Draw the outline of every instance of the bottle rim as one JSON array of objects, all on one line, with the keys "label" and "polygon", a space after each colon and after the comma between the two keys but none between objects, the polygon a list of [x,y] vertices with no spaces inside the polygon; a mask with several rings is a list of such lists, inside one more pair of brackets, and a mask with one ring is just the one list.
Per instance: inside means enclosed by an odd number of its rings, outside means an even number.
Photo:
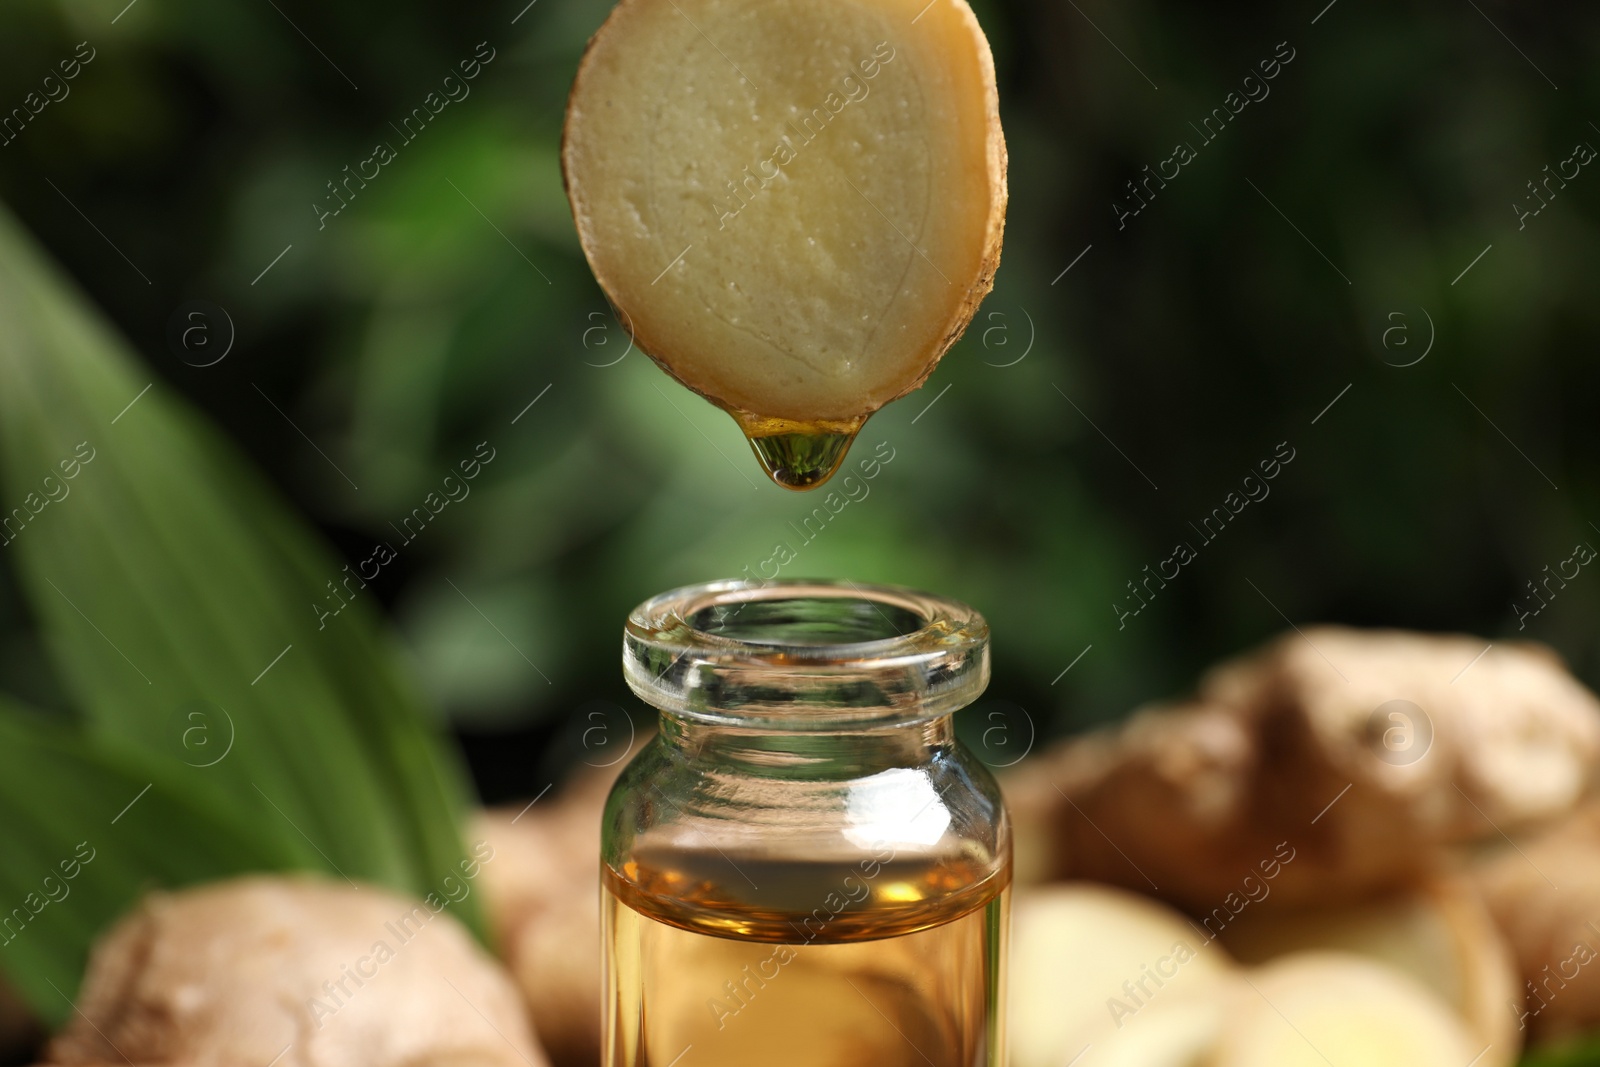
[{"label": "bottle rim", "polygon": [[662,711],[694,722],[788,732],[804,732],[906,725],[948,715],[971,703],[984,691],[989,679],[989,628],[982,615],[962,602],[902,587],[829,580],[787,579],[768,582],[725,580],[680,587],[644,601],[630,615],[624,628],[623,659],[625,681],[638,697]]}]

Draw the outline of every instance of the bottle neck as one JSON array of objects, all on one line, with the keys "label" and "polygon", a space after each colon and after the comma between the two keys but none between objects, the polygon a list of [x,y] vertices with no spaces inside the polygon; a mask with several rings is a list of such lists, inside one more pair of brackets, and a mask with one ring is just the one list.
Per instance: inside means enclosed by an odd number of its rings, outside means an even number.
[{"label": "bottle neck", "polygon": [[758,777],[814,779],[859,778],[892,768],[921,766],[954,746],[956,740],[952,716],[946,715],[899,725],[824,732],[784,729],[779,721],[770,727],[713,725],[694,721],[668,711],[660,712],[660,743],[680,759]]},{"label": "bottle neck", "polygon": [[716,582],[674,590],[643,603],[630,614],[623,640],[624,677],[635,694],[655,708],[695,722],[748,730],[816,734],[904,727],[907,719],[946,716],[971,703],[983,690],[989,677],[988,628],[981,616],[964,604],[895,587],[798,580],[764,583]]}]

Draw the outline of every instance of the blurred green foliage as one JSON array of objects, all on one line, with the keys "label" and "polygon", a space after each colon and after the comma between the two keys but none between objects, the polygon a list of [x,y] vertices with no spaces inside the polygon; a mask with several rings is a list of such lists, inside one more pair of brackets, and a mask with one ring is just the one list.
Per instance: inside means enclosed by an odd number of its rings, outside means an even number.
[{"label": "blurred green foliage", "polygon": [[1530,1054],[1521,1061],[1521,1067],[1600,1067],[1600,1040],[1590,1040],[1562,1043]]},{"label": "blurred green foliage", "polygon": [[[341,567],[213,430],[145,376],[144,366],[0,212],[0,485],[20,505],[0,518],[0,528],[73,714],[49,719],[0,697],[0,970],[39,1015],[57,1026],[66,1019],[94,937],[147,893],[264,870],[301,870],[400,889],[441,912],[461,884],[467,782],[368,608],[338,595]],[[453,915],[484,934],[477,898],[462,895]],[[75,857],[100,864],[74,894]],[[339,606],[308,618],[302,606],[326,595]]]},{"label": "blurred green foliage", "polygon": [[[1584,574],[1520,631],[1511,600],[1597,529],[1598,246],[1594,221],[1600,177],[1584,173],[1521,232],[1511,202],[1595,129],[1600,13],[1591,5],[1335,4],[1229,6],[984,0],[976,5],[996,51],[1011,161],[1009,237],[995,293],[926,387],[874,417],[857,449],[889,441],[896,460],[784,573],[909,583],[970,600],[995,627],[995,699],[1022,706],[1046,733],[1078,728],[1183,689],[1203,666],[1294,622],[1329,619],[1551,641],[1592,681],[1600,675],[1600,578]],[[476,739],[509,731],[571,746],[571,715],[596,700],[626,703],[616,664],[617,627],[630,606],[659,590],[756,566],[819,501],[765,485],[730,419],[672,383],[628,345],[576,248],[556,157],[565,94],[584,42],[608,11],[604,0],[543,0],[466,8],[418,4],[204,3],[186,0],[13,0],[0,13],[0,107],[12,107],[84,39],[98,58],[0,154],[0,194],[133,338],[155,374],[206,408],[356,564],[387,540],[399,554],[362,593],[398,620],[420,676],[460,729]],[[1284,40],[1297,58],[1123,230],[1111,205]],[[496,53],[462,101],[452,103],[323,229],[313,205],[482,41]],[[1284,440],[1296,461],[1137,616],[1118,621],[1128,590]],[[0,588],[0,671],[37,704],[65,704],[13,587]],[[225,307],[238,336],[226,360],[201,369],[180,360],[167,335],[175,312],[190,298]],[[497,457],[413,542],[401,544],[395,528],[483,441]],[[496,768],[479,763],[491,794],[539,785],[530,764]],[[1407,323],[1409,349],[1382,345],[1395,322]]]}]

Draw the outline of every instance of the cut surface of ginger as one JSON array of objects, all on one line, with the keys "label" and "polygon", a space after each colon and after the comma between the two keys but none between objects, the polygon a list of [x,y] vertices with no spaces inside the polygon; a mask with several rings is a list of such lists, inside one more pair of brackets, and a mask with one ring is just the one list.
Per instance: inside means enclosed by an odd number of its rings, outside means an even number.
[{"label": "cut surface of ginger", "polygon": [[1522,1036],[1516,1013],[1507,1007],[1516,1001],[1519,981],[1514,964],[1486,906],[1470,882],[1458,877],[1437,877],[1408,890],[1340,905],[1265,911],[1226,929],[1222,944],[1244,964],[1262,963],[1293,953],[1314,950],[1338,950],[1378,961],[1418,980],[1457,1012],[1477,1039],[1478,1047],[1488,1046],[1474,1067],[1508,1067],[1518,1059]]},{"label": "cut surface of ginger", "polygon": [[[731,412],[750,438],[854,433],[868,414],[919,385],[962,331],[990,286],[998,260],[1005,205],[1005,156],[989,45],[964,0],[623,0],[590,43],[568,102],[562,165],[579,235],[592,269],[641,347],[681,382]],[[843,458],[833,454],[797,457],[812,466]]]},{"label": "cut surface of ginger", "polygon": [[1059,1067],[1092,1046],[1079,1067],[1191,1067],[1213,1046],[1226,1018],[1235,967],[1223,948],[1211,943],[1204,930],[1167,906],[1127,891],[1084,882],[1019,889],[1014,905],[1009,990],[1010,1059],[1014,1067]]},{"label": "cut surface of ginger", "polygon": [[1227,1029],[1213,1059],[1214,1067],[1325,1067],[1329,1064],[1368,1067],[1464,1067],[1482,1053],[1455,1014],[1433,993],[1405,974],[1365,958],[1338,952],[1295,953],[1255,972],[1249,979],[1256,996],[1240,1000],[1241,1009]]}]

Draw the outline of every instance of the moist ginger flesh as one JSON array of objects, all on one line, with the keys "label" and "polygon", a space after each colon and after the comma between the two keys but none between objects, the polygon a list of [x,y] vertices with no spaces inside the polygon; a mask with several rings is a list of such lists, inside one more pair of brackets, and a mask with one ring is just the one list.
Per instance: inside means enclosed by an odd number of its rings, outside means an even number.
[{"label": "moist ginger flesh", "polygon": [[859,418],[918,385],[966,324],[993,279],[1005,202],[1004,157],[988,43],[963,0],[625,0],[590,44],[569,102],[562,162],[579,231],[590,265],[645,350],[686,385],[735,413],[811,423]]}]

